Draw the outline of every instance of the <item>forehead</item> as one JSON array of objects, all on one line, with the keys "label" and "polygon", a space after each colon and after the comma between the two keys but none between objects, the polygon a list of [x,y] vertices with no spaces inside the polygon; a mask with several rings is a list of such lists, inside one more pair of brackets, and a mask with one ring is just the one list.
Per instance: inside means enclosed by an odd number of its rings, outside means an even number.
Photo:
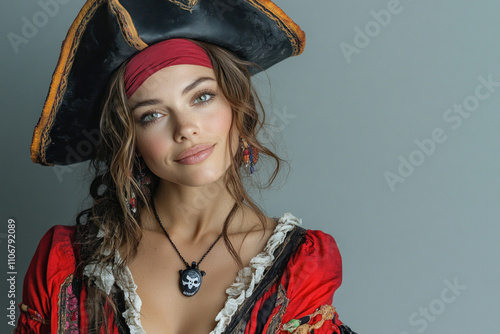
[{"label": "forehead", "polygon": [[[214,70],[207,67],[196,65],[174,65],[162,69],[152,74],[137,90],[131,97],[130,100],[131,101],[157,94],[164,94],[167,92],[180,95],[184,89],[186,87],[201,77],[208,77],[216,80]],[[216,82],[211,80],[210,80],[207,82]]]}]

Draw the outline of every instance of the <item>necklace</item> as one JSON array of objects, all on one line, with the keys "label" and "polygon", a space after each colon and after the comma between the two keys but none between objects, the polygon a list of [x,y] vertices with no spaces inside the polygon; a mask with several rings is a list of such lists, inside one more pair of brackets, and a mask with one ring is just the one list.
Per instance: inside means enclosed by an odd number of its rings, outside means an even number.
[{"label": "necklace", "polygon": [[[206,275],[205,271],[199,269],[199,266],[206,256],[220,239],[224,233],[221,232],[217,238],[197,263],[194,260],[190,266],[180,253],[176,246],[173,242],[163,225],[156,210],[154,203],[154,200],[152,200],[152,208],[156,218],[161,228],[169,241],[179,256],[182,261],[186,266],[186,269],[182,270],[183,269],[179,270],[180,275],[179,284],[180,289],[183,295],[190,297],[196,294],[199,290],[201,286],[202,281],[202,277]],[[235,203],[232,209],[226,218],[224,225],[231,218],[238,205]]]}]

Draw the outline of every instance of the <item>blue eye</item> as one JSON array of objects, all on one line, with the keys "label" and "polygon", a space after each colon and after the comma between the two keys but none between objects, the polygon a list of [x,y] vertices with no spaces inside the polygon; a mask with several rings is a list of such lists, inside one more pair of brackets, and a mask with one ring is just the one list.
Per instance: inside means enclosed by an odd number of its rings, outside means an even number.
[{"label": "blue eye", "polygon": [[193,102],[193,104],[206,103],[210,101],[215,95],[215,94],[207,92],[204,92],[199,95],[198,96]]},{"label": "blue eye", "polygon": [[140,122],[142,124],[146,124],[151,123],[155,121],[161,117],[161,114],[158,112],[149,112],[151,113],[147,113],[142,116],[141,115]]}]

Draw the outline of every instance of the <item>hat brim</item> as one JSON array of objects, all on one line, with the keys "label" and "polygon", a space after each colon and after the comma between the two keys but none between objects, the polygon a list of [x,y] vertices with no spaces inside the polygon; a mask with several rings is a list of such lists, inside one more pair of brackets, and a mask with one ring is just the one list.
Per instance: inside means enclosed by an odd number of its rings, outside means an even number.
[{"label": "hat brim", "polygon": [[[129,0],[88,0],[73,23],[64,41],[41,116],[34,132],[31,148],[32,161],[44,165],[66,165],[81,162],[91,158],[99,137],[99,121],[102,103],[110,77],[123,62],[136,53],[150,45],[171,38],[188,38],[204,41],[227,48],[241,58],[256,63],[261,69],[266,69],[286,58],[300,54],[305,47],[305,33],[277,6],[269,0],[190,0],[183,1],[147,0],[136,1]],[[259,70],[253,69],[253,75]]]}]

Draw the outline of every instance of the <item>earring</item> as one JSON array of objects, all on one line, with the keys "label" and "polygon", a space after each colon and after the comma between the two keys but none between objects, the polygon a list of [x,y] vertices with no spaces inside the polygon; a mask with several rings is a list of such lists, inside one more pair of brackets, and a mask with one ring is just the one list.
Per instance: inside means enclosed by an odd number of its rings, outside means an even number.
[{"label": "earring", "polygon": [[134,191],[131,192],[131,198],[130,196],[128,203],[127,201],[127,206],[130,212],[134,214],[135,214],[137,210],[136,207],[136,200]]},{"label": "earring", "polygon": [[[143,159],[139,158],[137,173],[134,173],[134,167],[133,165],[130,174],[137,183],[141,190],[145,193],[149,191],[147,186],[151,183],[151,179],[146,173],[147,168]],[[132,189],[131,195],[127,203],[127,207],[134,215],[137,211],[136,204],[136,196],[134,191]]]},{"label": "earring", "polygon": [[138,184],[142,191],[147,191],[147,187],[151,182],[150,176],[146,174],[147,168],[147,167],[143,159],[139,157],[139,161],[138,172],[135,178]]},{"label": "earring", "polygon": [[[126,200],[126,204],[129,211],[133,214],[135,214],[137,210],[136,209],[136,196],[134,190],[131,189],[130,197]],[[134,179],[135,179],[133,171],[134,169],[132,165],[129,175]]]},{"label": "earring", "polygon": [[249,144],[245,138],[241,137],[242,145],[243,156],[243,160],[245,164],[245,167],[249,168],[250,175],[251,174],[253,174],[254,170],[254,165],[257,163],[258,159],[258,150],[250,144]]}]

